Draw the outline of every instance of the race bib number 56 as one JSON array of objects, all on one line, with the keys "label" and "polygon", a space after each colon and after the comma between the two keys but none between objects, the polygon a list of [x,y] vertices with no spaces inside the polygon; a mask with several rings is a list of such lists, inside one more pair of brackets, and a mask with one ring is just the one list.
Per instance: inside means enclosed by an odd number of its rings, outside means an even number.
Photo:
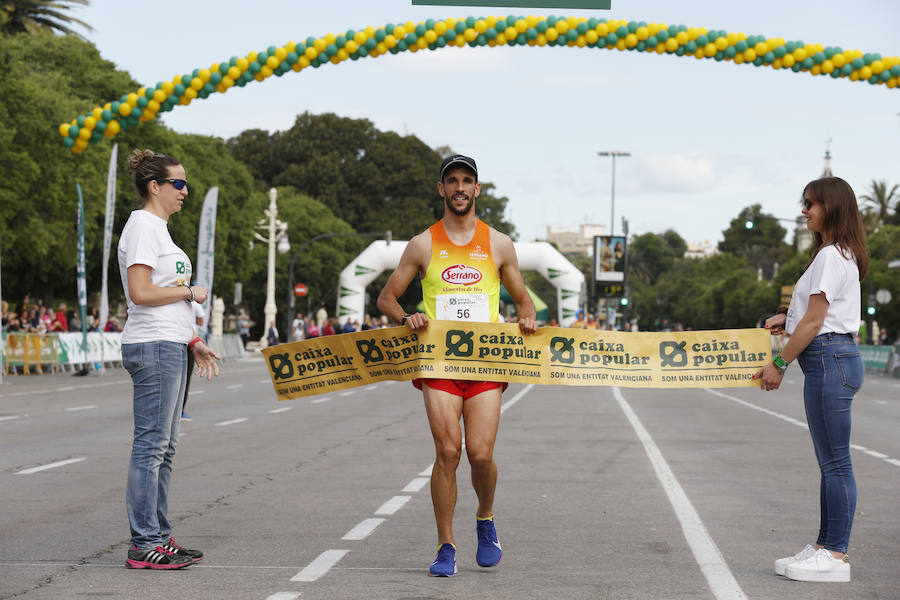
[{"label": "race bib number 56", "polygon": [[441,320],[486,322],[490,321],[488,294],[446,294],[436,296],[436,319]]}]

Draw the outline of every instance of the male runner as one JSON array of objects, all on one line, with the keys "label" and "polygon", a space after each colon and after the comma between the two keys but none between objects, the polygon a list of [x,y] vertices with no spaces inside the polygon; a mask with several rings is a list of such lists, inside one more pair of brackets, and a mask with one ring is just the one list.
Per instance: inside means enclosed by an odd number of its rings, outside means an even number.
[{"label": "male runner", "polygon": [[[444,215],[441,220],[409,242],[396,269],[380,294],[377,305],[383,314],[416,330],[426,329],[429,319],[497,322],[499,317],[499,288],[502,280],[517,306],[520,330],[525,334],[535,333],[537,327],[535,308],[522,280],[514,247],[510,238],[478,220],[472,207],[481,190],[475,160],[461,155],[452,155],[442,161],[438,191],[444,199]],[[490,567],[500,563],[502,551],[493,522],[493,501],[498,470],[493,460],[493,450],[498,430],[502,392],[508,383],[426,379],[417,379],[412,383],[423,392],[426,411],[435,445],[436,456],[431,479],[431,492],[437,527],[439,545],[437,555],[429,570],[431,576],[453,576],[457,573],[452,522],[457,496],[456,471],[461,455],[461,416],[465,425],[466,449],[471,468],[472,484],[479,502],[476,515],[478,540],[476,561],[479,566]],[[405,314],[397,300],[417,273],[421,278],[426,313]]]}]

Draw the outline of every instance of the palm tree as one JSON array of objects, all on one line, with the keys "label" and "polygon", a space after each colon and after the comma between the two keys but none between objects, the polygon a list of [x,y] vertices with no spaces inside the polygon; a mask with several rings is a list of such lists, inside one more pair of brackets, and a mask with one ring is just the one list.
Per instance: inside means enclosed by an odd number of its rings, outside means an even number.
[{"label": "palm tree", "polygon": [[42,31],[56,31],[81,37],[82,36],[70,28],[70,24],[77,24],[92,32],[91,26],[79,19],[66,15],[64,11],[70,10],[72,4],[89,5],[89,0],[0,0],[0,34],[7,35],[23,33],[33,34]]},{"label": "palm tree", "polygon": [[870,185],[870,193],[860,196],[860,198],[870,208],[863,213],[864,217],[868,216],[867,223],[867,233],[872,233],[878,229],[884,222],[891,208],[891,204],[900,186],[895,184],[888,192],[888,185],[887,180],[873,180]]}]

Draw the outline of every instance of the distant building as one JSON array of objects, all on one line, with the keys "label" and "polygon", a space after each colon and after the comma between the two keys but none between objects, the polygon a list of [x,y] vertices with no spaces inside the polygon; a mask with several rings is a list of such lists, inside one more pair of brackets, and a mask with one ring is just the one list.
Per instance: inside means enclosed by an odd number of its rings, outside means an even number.
[{"label": "distant building", "polygon": [[556,226],[547,226],[546,241],[554,243],[562,254],[575,254],[580,253],[592,257],[594,236],[607,235],[605,225],[583,224],[575,228]]},{"label": "distant building", "polygon": [[707,240],[705,240],[701,243],[688,243],[684,258],[695,259],[707,259],[719,253],[718,247]]}]

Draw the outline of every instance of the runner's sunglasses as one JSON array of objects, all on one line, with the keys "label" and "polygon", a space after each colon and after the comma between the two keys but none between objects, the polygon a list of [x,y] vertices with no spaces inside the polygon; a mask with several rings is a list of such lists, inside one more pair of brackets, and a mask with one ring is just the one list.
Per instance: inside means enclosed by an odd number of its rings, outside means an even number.
[{"label": "runner's sunglasses", "polygon": [[166,179],[157,179],[156,181],[159,183],[167,182],[172,184],[175,189],[179,191],[185,188],[188,184],[186,180],[182,179],[164,178]]}]

